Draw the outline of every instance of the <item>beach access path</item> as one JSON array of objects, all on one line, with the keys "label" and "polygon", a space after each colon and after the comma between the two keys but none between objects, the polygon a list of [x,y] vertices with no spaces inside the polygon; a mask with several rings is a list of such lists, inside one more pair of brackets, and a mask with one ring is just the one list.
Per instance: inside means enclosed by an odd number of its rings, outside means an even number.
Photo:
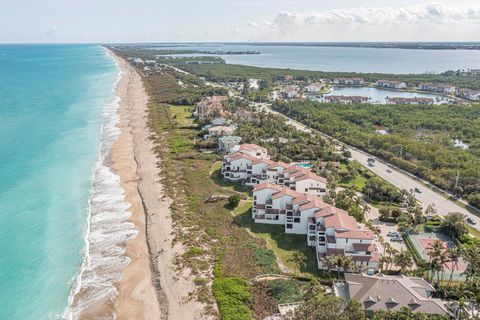
[{"label": "beach access path", "polygon": [[131,221],[139,232],[137,236],[126,243],[126,255],[132,260],[124,272],[124,278],[116,285],[119,292],[115,305],[115,312],[118,319],[202,319],[203,305],[187,297],[194,289],[194,285],[187,272],[178,272],[174,262],[176,257],[182,254],[184,249],[179,243],[173,244],[173,231],[170,206],[171,200],[165,195],[160,176],[159,159],[154,151],[154,143],[147,123],[148,115],[148,97],[141,78],[134,68],[121,58],[110,52],[117,62],[122,71],[122,77],[116,91],[120,98],[119,121],[120,136],[112,150],[111,159],[114,163],[114,168],[120,177],[121,184],[125,191],[125,200],[131,204]]}]

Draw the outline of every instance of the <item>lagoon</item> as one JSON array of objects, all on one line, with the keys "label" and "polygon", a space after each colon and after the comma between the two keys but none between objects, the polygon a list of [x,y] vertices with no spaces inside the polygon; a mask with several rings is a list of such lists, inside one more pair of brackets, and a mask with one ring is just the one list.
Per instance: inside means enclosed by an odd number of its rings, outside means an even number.
[{"label": "lagoon", "polygon": [[373,87],[332,87],[330,93],[325,95],[333,95],[356,96],[363,96],[371,98],[371,102],[377,104],[382,103],[386,103],[386,98],[389,97],[414,98],[430,98],[434,99],[436,104],[443,103],[447,103],[450,99],[439,95],[427,93],[409,92],[405,91],[391,90],[381,88]]},{"label": "lagoon", "polygon": [[286,45],[272,45],[264,44],[260,45],[250,44],[219,43],[211,44],[206,43],[194,44],[177,44],[162,44],[150,46],[148,48],[165,49],[212,51],[257,51],[261,54],[229,55],[213,55],[223,58],[228,64],[237,64],[261,67],[284,68],[319,71],[338,71],[407,74],[412,73],[416,74],[430,72],[440,73],[449,70],[480,68],[480,50],[428,50],[414,49],[384,48],[333,47]]}]

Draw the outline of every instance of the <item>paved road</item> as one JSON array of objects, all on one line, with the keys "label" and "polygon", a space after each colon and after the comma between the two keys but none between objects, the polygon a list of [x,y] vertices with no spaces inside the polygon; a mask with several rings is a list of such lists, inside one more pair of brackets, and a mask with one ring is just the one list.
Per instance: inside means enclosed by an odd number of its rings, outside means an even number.
[{"label": "paved road", "polygon": [[[421,203],[424,209],[430,204],[434,204],[439,214],[444,215],[450,212],[460,212],[475,220],[480,221],[476,216],[464,208],[449,200],[429,187],[426,182],[422,182],[416,179],[394,167],[390,167],[392,171],[391,173],[387,172],[389,165],[381,160],[355,148],[348,146],[348,149],[351,153],[353,159],[366,166],[368,157],[376,159],[375,166],[368,168],[382,178],[401,189],[411,190],[412,189],[419,188],[423,193],[416,193],[416,197]],[[271,113],[280,115],[286,118],[288,122],[299,130],[307,132],[312,132],[312,129],[284,115],[269,108],[268,106],[264,105],[264,110]],[[480,231],[480,226],[476,224],[475,228]]]}]

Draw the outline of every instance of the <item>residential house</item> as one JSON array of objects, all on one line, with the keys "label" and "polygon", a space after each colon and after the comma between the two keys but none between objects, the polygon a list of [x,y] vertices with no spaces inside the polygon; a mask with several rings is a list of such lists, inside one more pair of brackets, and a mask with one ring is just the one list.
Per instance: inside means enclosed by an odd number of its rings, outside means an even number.
[{"label": "residential house", "polygon": [[379,254],[375,244],[373,232],[359,227],[355,219],[345,211],[328,204],[318,197],[307,194],[303,194],[294,190],[271,183],[263,183],[255,186],[253,193],[252,219],[257,223],[285,225],[285,233],[302,234],[306,235],[307,244],[315,248],[318,269],[327,269],[323,262],[324,256],[333,255],[350,256],[353,262],[360,266],[376,271],[379,267]]},{"label": "residential house", "polygon": [[405,306],[415,312],[448,316],[449,312],[442,300],[431,298],[432,292],[435,291],[434,287],[422,278],[416,277],[409,277],[402,275],[389,276],[381,274],[369,276],[361,274],[355,274],[347,273],[345,276],[345,283],[336,283],[334,286],[334,293],[346,301],[353,300],[360,302],[365,310],[370,314],[378,310],[385,310],[398,311]]},{"label": "residential house", "polygon": [[254,117],[253,112],[249,111],[245,109],[240,109],[235,112],[235,116],[239,119],[243,121],[252,121]]},{"label": "residential house", "polygon": [[341,103],[345,104],[358,103],[368,103],[368,102],[370,98],[369,97],[359,96],[354,96],[334,95],[326,95],[328,96],[324,96],[324,101],[328,103]]},{"label": "residential house", "polygon": [[333,83],[337,85],[364,85],[365,81],[364,82],[364,78],[357,77],[349,78],[341,77],[339,78],[334,78],[334,79]]},{"label": "residential house", "polygon": [[434,104],[434,99],[430,98],[417,98],[419,97],[412,98],[392,97],[387,97],[386,99],[386,103],[388,104],[403,105],[407,104],[420,105],[430,105]]},{"label": "residential house", "polygon": [[269,157],[268,153],[266,148],[259,146],[255,144],[242,144],[233,148],[232,153],[239,152],[243,154],[248,154],[252,156],[253,157],[260,158],[264,158],[268,159]]},{"label": "residential house", "polygon": [[389,80],[377,80],[376,83],[377,86],[386,88],[395,89],[402,89],[406,88],[406,83],[402,82],[403,81]]},{"label": "residential house", "polygon": [[242,139],[241,137],[237,136],[223,136],[218,139],[218,152],[227,154],[232,152],[234,148],[240,144]]},{"label": "residential house", "polygon": [[305,87],[305,91],[309,93],[317,93],[321,91],[324,86],[324,84],[320,82],[315,82],[310,84]]},{"label": "residential house", "polygon": [[194,115],[201,119],[204,119],[208,117],[217,117],[223,114],[223,104],[228,100],[228,96],[210,96],[212,97],[207,97],[202,100],[196,104],[196,109]]},{"label": "residential house", "polygon": [[219,137],[225,135],[231,135],[236,131],[236,127],[232,126],[213,126],[206,129],[207,133],[204,137],[206,139],[213,137]]},{"label": "residential house", "polygon": [[298,98],[300,96],[299,91],[299,90],[298,86],[294,85],[290,85],[289,87],[288,85],[285,91],[286,97],[290,99]]}]

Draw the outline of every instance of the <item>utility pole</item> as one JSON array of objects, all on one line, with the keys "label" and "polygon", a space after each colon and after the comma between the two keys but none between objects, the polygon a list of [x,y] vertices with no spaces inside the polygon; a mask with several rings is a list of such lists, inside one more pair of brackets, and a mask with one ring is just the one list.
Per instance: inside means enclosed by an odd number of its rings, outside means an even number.
[{"label": "utility pole", "polygon": [[455,182],[455,189],[458,185],[459,179],[459,172],[457,169],[457,172]]},{"label": "utility pole", "polygon": [[400,158],[404,157],[403,156],[403,146],[401,146],[400,151]]}]

